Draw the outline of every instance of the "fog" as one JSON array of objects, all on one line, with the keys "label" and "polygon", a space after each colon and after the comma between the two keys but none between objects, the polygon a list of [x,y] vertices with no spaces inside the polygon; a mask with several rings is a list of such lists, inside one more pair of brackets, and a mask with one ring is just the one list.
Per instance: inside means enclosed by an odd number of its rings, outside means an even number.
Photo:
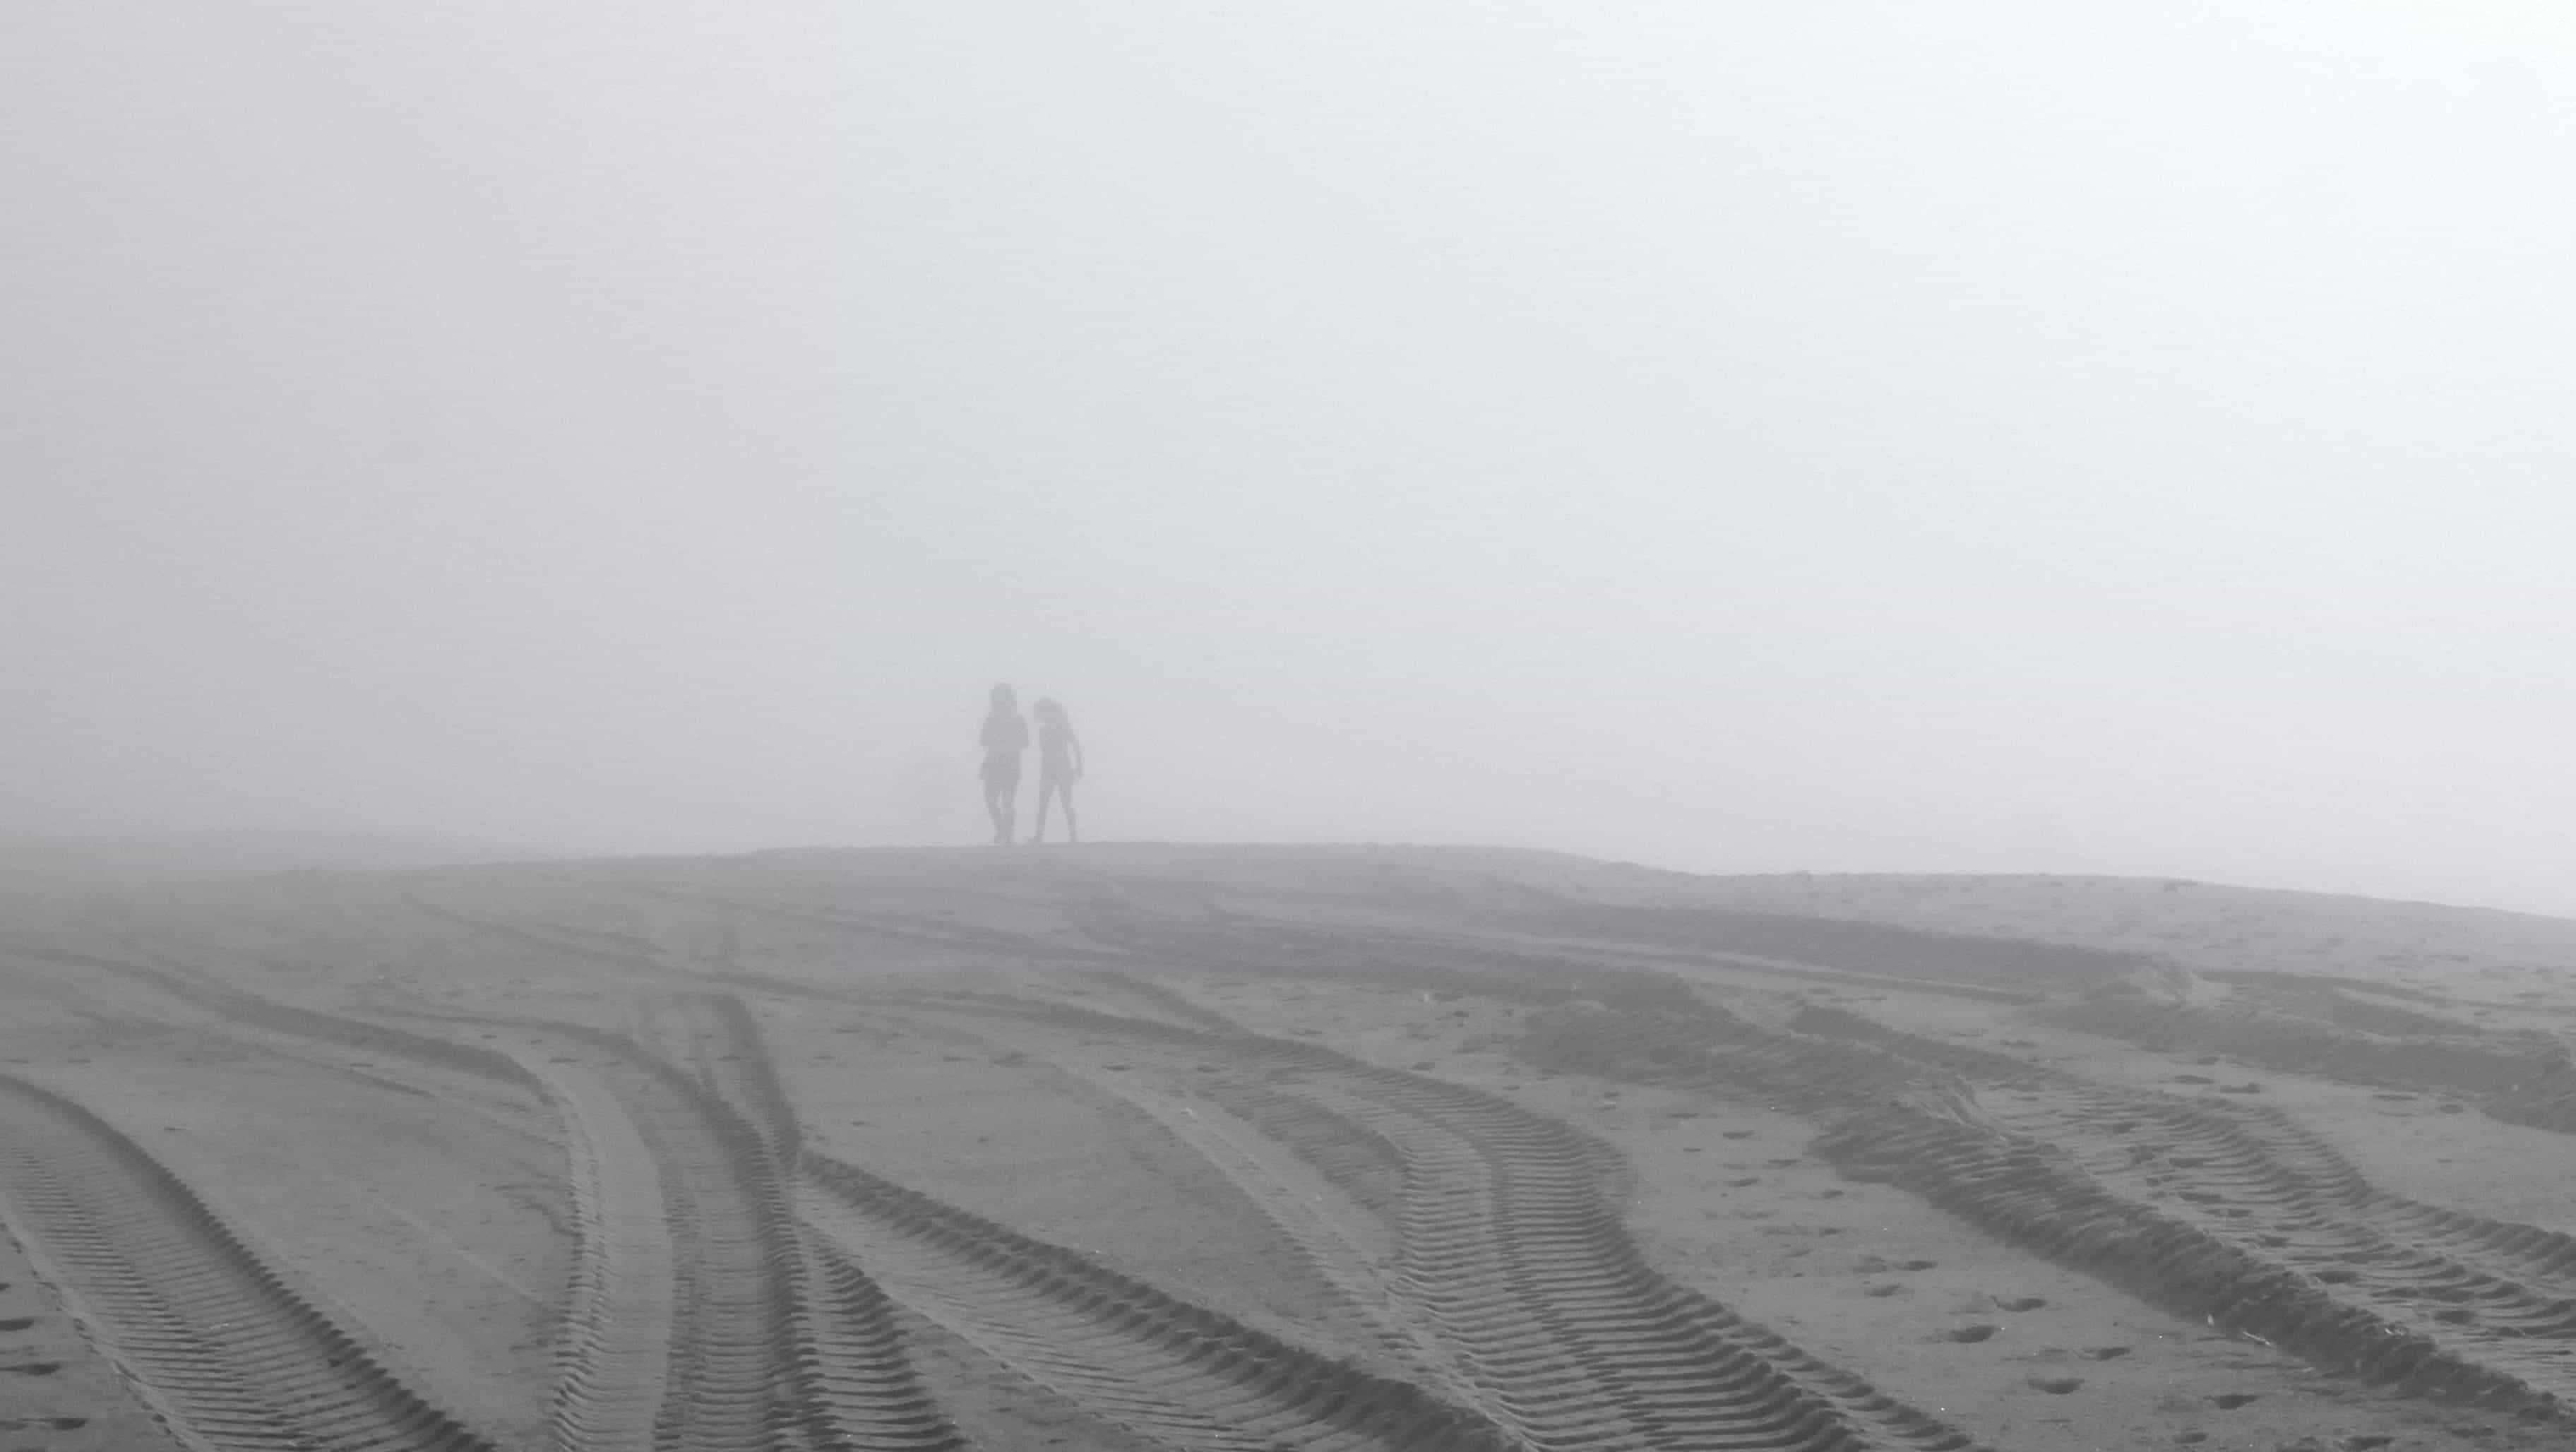
[{"label": "fog", "polygon": [[980,839],[974,731],[992,681],[1064,700],[1090,754],[1083,825],[1094,838],[1482,842],[1561,848],[1702,871],[2140,872],[2576,913],[2569,561],[2575,538],[2576,19],[2527,3],[1560,5],[797,4],[168,6],[65,0],[0,8],[1,831],[386,831],[604,853]]}]

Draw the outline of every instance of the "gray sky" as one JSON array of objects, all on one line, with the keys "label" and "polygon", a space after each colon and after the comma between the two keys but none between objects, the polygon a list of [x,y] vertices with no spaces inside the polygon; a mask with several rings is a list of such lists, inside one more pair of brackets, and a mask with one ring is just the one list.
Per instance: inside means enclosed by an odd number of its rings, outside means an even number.
[{"label": "gray sky", "polygon": [[628,852],[978,837],[973,729],[992,679],[1066,700],[1093,756],[1083,807],[1101,837],[1506,841],[1701,869],[2148,872],[2576,912],[2576,674],[2569,668],[2576,517],[2576,19],[2553,0],[1748,5],[875,3],[617,6],[339,0],[230,6],[19,0],[0,9],[0,828],[375,828]]}]

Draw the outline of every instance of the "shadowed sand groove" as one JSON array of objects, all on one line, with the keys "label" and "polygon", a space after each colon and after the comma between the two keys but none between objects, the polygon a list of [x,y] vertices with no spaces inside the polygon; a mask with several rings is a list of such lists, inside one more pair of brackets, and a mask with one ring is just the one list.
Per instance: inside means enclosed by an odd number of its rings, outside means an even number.
[{"label": "shadowed sand groove", "polygon": [[66,1098],[12,1077],[0,1075],[0,1196],[14,1231],[80,1318],[137,1380],[140,1394],[186,1442],[207,1449],[422,1449],[426,1452],[489,1452],[492,1444],[408,1388],[318,1308],[284,1284],[182,1181],[102,1120]]},{"label": "shadowed sand groove", "polygon": [[280,1033],[336,1044],[346,1048],[397,1055],[435,1067],[470,1073],[532,1092],[537,1086],[524,1067],[505,1054],[381,1024],[292,1006],[191,973],[47,946],[14,946],[7,950],[25,956],[107,973],[160,990],[201,1010]]},{"label": "shadowed sand groove", "polygon": [[2307,1274],[2342,1299],[2440,1342],[2446,1349],[2568,1399],[2576,1387],[2576,1238],[2544,1229],[2455,1212],[2380,1192],[2330,1144],[2279,1109],[2106,1085],[1891,1029],[1846,1011],[1810,1009],[1794,1022],[1881,1044],[1897,1056],[1954,1067],[1972,1081],[2000,1080],[2014,1088],[1975,1096],[1984,1118],[1994,1128],[2062,1148],[2076,1166],[2106,1189],[2145,1204],[2253,1257]]},{"label": "shadowed sand groove", "polygon": [[[2011,1060],[1947,1046],[1916,1063],[1876,1046],[1776,1032],[1714,1009],[1687,1022],[1605,1012],[1558,1015],[1534,1033],[1530,1049],[1542,1063],[1741,1094],[1841,1120],[1815,1147],[1849,1174],[1909,1188],[1990,1232],[2171,1310],[2273,1343],[2326,1367],[2409,1392],[2502,1404],[2537,1416],[2553,1412],[2570,1378],[2557,1348],[2532,1341],[2532,1327],[2557,1325],[2556,1296],[2537,1291],[2498,1292],[2496,1279],[2435,1254],[2407,1249],[2363,1219],[2337,1220],[2323,1208],[2336,1194],[2369,1193],[2349,1166],[2286,1121],[2248,1111],[2283,1143],[2278,1157],[2218,1112],[2169,1097],[2064,1082]],[[2098,1117],[2085,1134],[2119,1138],[2122,1158],[2139,1163],[2197,1135],[2204,1153],[2183,1153],[2171,1172],[2195,1175],[2221,1159],[2218,1147],[2243,1158],[2240,1197],[2265,1204],[2277,1227],[2238,1241],[2208,1226],[2235,1222],[2200,1209],[2258,1211],[2189,1180],[2174,1181],[2173,1210],[2122,1194],[2052,1137],[2010,1131],[2048,1120],[2057,1132]],[[2489,1332],[2424,1316],[2414,1297],[2474,1286],[2526,1312],[2532,1325]],[[2481,1232],[2393,1198],[2375,1211],[2441,1233],[2491,1236],[2504,1255],[2526,1252],[2549,1233],[2516,1226]],[[1958,1073],[1988,1057],[2037,1104],[1987,1106]]]},{"label": "shadowed sand groove", "polygon": [[580,1257],[563,1352],[555,1431],[560,1448],[604,1452],[646,1447],[676,1452],[762,1452],[773,1449],[872,1448],[947,1449],[963,1444],[915,1382],[873,1287],[852,1267],[819,1254],[796,1224],[775,1154],[761,1133],[695,1083],[611,1036],[564,1030],[585,1049],[576,1065],[547,1064],[545,1077],[586,1145],[575,1153]]},{"label": "shadowed sand groove", "polygon": [[1189,1449],[1427,1452],[1506,1452],[1513,1444],[1501,1431],[1407,1383],[1372,1376],[1100,1267],[1077,1253],[1021,1234],[811,1151],[806,1156],[806,1215],[851,1249],[902,1302],[1101,1418],[1163,1443]]},{"label": "shadowed sand groove", "polygon": [[[1290,1159],[1288,1152],[1267,1143],[1248,1125],[1228,1126],[1215,1121],[1226,1116],[1211,1103],[1202,1110],[1121,1086],[1101,1086],[1150,1116],[1222,1174],[1295,1249],[1314,1278],[1331,1289],[1367,1330],[1378,1350],[1398,1363],[1406,1376],[1422,1380],[1440,1395],[1473,1406],[1478,1396],[1460,1375],[1446,1346],[1426,1334],[1391,1301],[1389,1261],[1342,1220],[1315,1202],[1325,1194],[1340,1195],[1339,1189],[1317,1181],[1316,1199],[1299,1193],[1271,1158]],[[1351,1213],[1375,1221],[1352,1204]]]},{"label": "shadowed sand groove", "polygon": [[[1196,1342],[1222,1327],[1226,1339],[1309,1369],[1309,1379],[1363,1398],[1413,1398],[1430,1418],[1430,1433],[1449,1438],[1461,1414],[1408,1387],[1311,1354],[1211,1311],[1097,1270],[1073,1254],[876,1180],[852,1166],[809,1155],[809,1178],[836,1194],[800,1197],[805,1219],[826,1229],[880,1277],[893,1277],[903,1302],[1011,1367],[1110,1422],[1181,1447],[1268,1447],[1301,1443],[1290,1425],[1248,1442],[1239,1426],[1215,1415],[1245,1403],[1238,1376],[1203,1370]],[[802,1135],[750,1014],[734,996],[689,994],[658,1015],[685,1034],[689,1062],[707,1084],[750,1115],[774,1153],[798,1153]],[[1102,1298],[1146,1308],[1143,1315],[1189,1329],[1179,1340],[1130,1325],[1103,1330],[1095,1305],[1072,1305],[1020,1282],[997,1286],[992,1266],[1028,1268],[1028,1255],[1070,1268]],[[974,1250],[962,1270],[913,1238],[886,1238],[882,1223],[853,1216],[853,1195],[870,1205],[898,1194],[915,1213],[905,1224],[969,1225]],[[1328,1443],[1350,1430],[1326,1417],[1313,1430]],[[1189,1383],[1182,1390],[1153,1384],[1174,1375]],[[1351,1447],[1382,1447],[1373,1430]],[[1495,1436],[1457,1444],[1485,1447]]]},{"label": "shadowed sand groove", "polygon": [[[1458,1405],[1476,1406],[1480,1394],[1458,1375],[1448,1348],[1398,1312],[1388,1293],[1393,1241],[1377,1217],[1269,1136],[1208,1100],[1144,1089],[1122,1075],[1096,1073],[1054,1050],[1061,1048],[1043,1032],[1023,1027],[1016,1033],[987,1022],[988,1032],[969,1032],[950,1017],[933,1016],[943,1030],[1046,1062],[1059,1072],[1146,1117],[1215,1170],[1276,1230],[1318,1285],[1331,1293],[1352,1319],[1351,1328],[1405,1378]],[[1297,1105],[1316,1117],[1325,1112]]]},{"label": "shadowed sand groove", "polygon": [[[1264,1128],[1302,1123],[1328,1134],[1350,1126],[1389,1145],[1402,1164],[1399,1265],[1389,1284],[1390,1302],[1439,1346],[1480,1410],[1532,1447],[1548,1448],[1958,1449],[1973,1445],[1965,1435],[1891,1399],[1648,1267],[1600,1186],[1618,1173],[1610,1147],[1492,1095],[1408,1072],[1379,1068],[1320,1047],[1244,1034],[1224,1037],[1034,1000],[949,995],[947,1005],[1188,1048],[1238,1067],[1260,1094],[1303,1100],[1327,1112],[1302,1119],[1262,1116]],[[1320,1169],[1354,1162],[1329,1143],[1295,1144]]]},{"label": "shadowed sand groove", "polygon": [[801,1151],[801,1129],[752,1015],[735,994],[689,993],[673,997],[652,1016],[658,1021],[668,1021],[674,1029],[680,1061],[707,1091],[731,1106],[759,1138],[763,1149],[783,1167],[793,1168]]},{"label": "shadowed sand groove", "polygon": [[[2489,1036],[2467,1024],[2446,1024],[2447,1031],[2376,1032],[2291,1008],[2298,1001],[2249,991],[2242,1000],[2222,1008],[2159,1004],[2114,995],[2084,998],[2037,1012],[2051,1023],[2155,1048],[2218,1053],[2279,1070],[2358,1082],[2407,1084],[2457,1093],[2512,1109],[2515,1090],[2568,1070],[2567,1048],[2541,1035]],[[2311,1002],[2331,990],[2310,990]],[[2409,1015],[2432,1025],[2443,1021]]]},{"label": "shadowed sand groove", "polygon": [[1131,973],[1114,970],[1094,970],[1080,975],[1085,979],[1129,994],[1175,1021],[1201,1030],[1222,1034],[1237,1034],[1245,1032],[1244,1026],[1216,1011],[1206,1007],[1165,985]]},{"label": "shadowed sand groove", "polygon": [[1887,1106],[1819,1140],[1817,1150],[1857,1177],[1886,1180],[1915,1191],[1994,1233],[2171,1309],[2268,1342],[2331,1368],[2401,1390],[2492,1403],[2541,1416],[2554,1412],[2556,1399],[2509,1371],[2468,1360],[2421,1334],[2327,1293],[2316,1280],[2243,1251],[2175,1219],[2116,1196],[2042,1146],[2014,1142],[1909,1108]]},{"label": "shadowed sand groove", "polygon": [[[759,1128],[744,1123],[719,1101],[612,1037],[567,1028],[591,1071],[469,1045],[375,1023],[297,1008],[180,973],[81,954],[44,955],[138,979],[212,1011],[287,1033],[463,1070],[541,1094],[565,1126],[579,1250],[568,1301],[552,1439],[561,1448],[884,1448],[935,1452],[964,1444],[914,1378],[882,1294],[848,1261],[809,1243],[787,1205],[780,1124],[792,1156],[793,1119],[753,1040],[749,1100],[760,1108]],[[749,1026],[737,1001],[692,996],[680,1000],[689,1023]],[[712,1334],[747,1345],[748,1326],[770,1339],[747,1358],[739,1348],[707,1345]],[[524,1032],[532,1025],[491,1019],[491,1025]]]},{"label": "shadowed sand groove", "polygon": [[[800,1314],[813,1354],[809,1365],[824,1422],[858,1446],[946,1449],[966,1446],[912,1370],[889,1298],[866,1272],[793,1213],[793,1203],[783,1203],[802,1273],[814,1294]],[[732,1108],[757,1141],[767,1182],[785,1195],[801,1158],[802,1132],[749,1011],[731,994],[693,993],[680,996],[668,1006],[683,1045],[684,1060],[706,1092]]]}]

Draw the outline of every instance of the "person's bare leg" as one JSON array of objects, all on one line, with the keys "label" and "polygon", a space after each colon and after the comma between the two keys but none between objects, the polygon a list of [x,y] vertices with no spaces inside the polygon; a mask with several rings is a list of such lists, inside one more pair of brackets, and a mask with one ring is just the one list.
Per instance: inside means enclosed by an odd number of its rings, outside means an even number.
[{"label": "person's bare leg", "polygon": [[1010,845],[1014,825],[1016,789],[1014,784],[996,779],[987,781],[986,802],[988,813],[994,828],[994,844],[999,845]]},{"label": "person's bare leg", "polygon": [[1072,794],[1072,784],[1068,782],[1060,786],[1067,831],[1067,841],[1072,844],[1079,844],[1078,824]]},{"label": "person's bare leg", "polygon": [[1031,845],[1042,845],[1047,824],[1050,798],[1055,786],[1042,775],[1040,786],[1040,793]]}]

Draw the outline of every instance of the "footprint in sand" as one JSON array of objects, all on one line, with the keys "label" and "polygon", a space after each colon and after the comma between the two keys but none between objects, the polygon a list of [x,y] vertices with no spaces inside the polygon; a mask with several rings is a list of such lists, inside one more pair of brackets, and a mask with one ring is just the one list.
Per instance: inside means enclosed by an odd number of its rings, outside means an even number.
[{"label": "footprint in sand", "polygon": [[18,1374],[34,1377],[49,1376],[61,1371],[61,1362],[27,1362],[0,1366],[0,1373]]},{"label": "footprint in sand", "polygon": [[1951,1329],[1943,1333],[1941,1338],[1953,1342],[1975,1344],[1991,1339],[2002,1328],[1990,1323],[1977,1323]]},{"label": "footprint in sand", "polygon": [[34,1324],[34,1318],[30,1316],[0,1318],[0,1332],[10,1332],[26,1330]]},{"label": "footprint in sand", "polygon": [[1721,1137],[1730,1140],[1740,1140],[1753,1137],[1756,1131],[1748,1130],[1734,1130],[1730,1131],[1721,1131]]},{"label": "footprint in sand", "polygon": [[2211,1404],[2223,1410],[2235,1410],[2260,1399],[2259,1394],[2241,1393],[2230,1393],[2212,1396],[2208,1399]]},{"label": "footprint in sand", "polygon": [[1863,1293],[1868,1296],[1880,1298],[1890,1297],[1905,1293],[1906,1288],[1900,1284],[1888,1283],[1865,1287]]},{"label": "footprint in sand", "polygon": [[2045,1298],[2033,1296],[1990,1296],[1989,1299],[2000,1309],[2011,1312],[2028,1312],[2043,1308],[2048,1304]]},{"label": "footprint in sand", "polygon": [[2132,1354],[2133,1347],[2113,1345],[2087,1348],[2077,1353],[2084,1359],[2097,1362],[2117,1359]]},{"label": "footprint in sand", "polygon": [[2027,1379],[2026,1384],[2039,1391],[2053,1395],[2066,1395],[2080,1389],[2084,1383],[2080,1377],[2050,1377],[2034,1376]]}]

